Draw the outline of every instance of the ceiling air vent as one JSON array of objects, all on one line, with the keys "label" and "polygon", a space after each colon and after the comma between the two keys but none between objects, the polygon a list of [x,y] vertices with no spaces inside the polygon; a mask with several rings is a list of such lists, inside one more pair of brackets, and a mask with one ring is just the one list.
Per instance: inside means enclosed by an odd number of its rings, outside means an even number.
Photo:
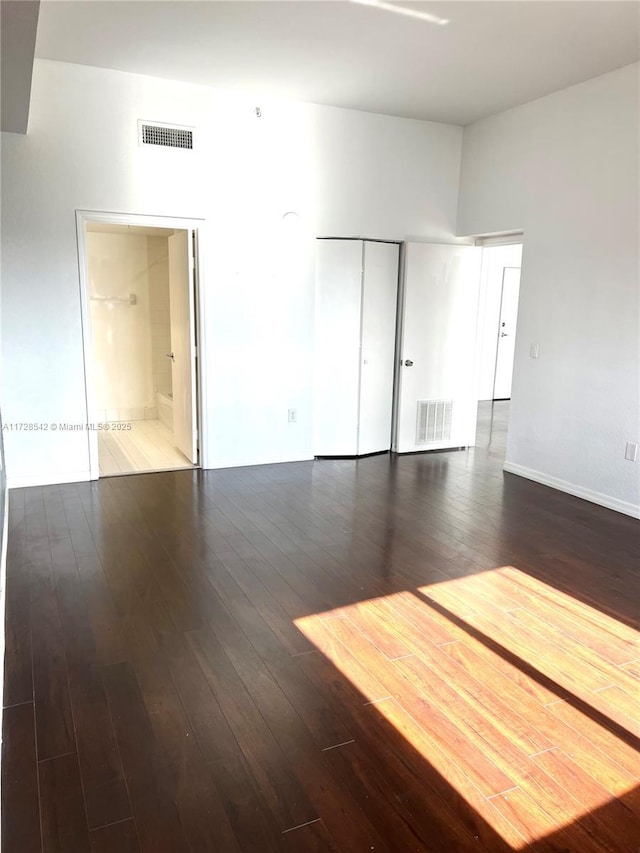
[{"label": "ceiling air vent", "polygon": [[142,146],[150,145],[182,149],[193,149],[193,128],[158,123],[154,123],[139,121],[139,144]]},{"label": "ceiling air vent", "polygon": [[416,444],[426,444],[446,441],[451,438],[452,418],[452,412],[453,400],[430,400],[428,401],[418,401],[417,410]]}]

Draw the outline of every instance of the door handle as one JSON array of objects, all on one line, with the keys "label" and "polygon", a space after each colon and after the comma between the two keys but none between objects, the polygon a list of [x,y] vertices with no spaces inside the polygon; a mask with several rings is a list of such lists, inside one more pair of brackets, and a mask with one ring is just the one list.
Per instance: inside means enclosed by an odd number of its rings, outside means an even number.
[{"label": "door handle", "polygon": [[500,337],[504,337],[508,336],[508,333],[502,332],[501,331]]},{"label": "door handle", "polygon": [[405,360],[404,361],[404,365],[405,367],[409,367],[413,366],[414,362],[412,360],[408,359],[407,359]]},{"label": "door handle", "polygon": [[173,352],[169,352],[171,353],[166,353],[165,356],[173,361],[175,361],[174,355]]}]

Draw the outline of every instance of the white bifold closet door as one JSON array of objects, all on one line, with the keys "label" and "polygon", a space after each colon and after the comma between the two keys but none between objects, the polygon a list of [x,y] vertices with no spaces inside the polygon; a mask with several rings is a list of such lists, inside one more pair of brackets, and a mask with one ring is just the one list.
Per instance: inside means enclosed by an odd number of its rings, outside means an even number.
[{"label": "white bifold closet door", "polygon": [[364,255],[361,320],[360,385],[360,406],[358,424],[358,455],[391,449],[391,436],[398,274],[399,248],[398,244],[364,241]]},{"label": "white bifold closet door", "polygon": [[398,266],[398,245],[373,241],[323,239],[317,241],[315,346],[314,453],[318,456],[353,456],[390,450],[391,430]]},{"label": "white bifold closet door", "polygon": [[480,276],[481,248],[472,246],[406,243],[404,247],[403,292],[401,302],[400,364],[398,378],[394,450],[398,452],[412,452],[473,445],[475,441],[477,406],[474,359]]}]

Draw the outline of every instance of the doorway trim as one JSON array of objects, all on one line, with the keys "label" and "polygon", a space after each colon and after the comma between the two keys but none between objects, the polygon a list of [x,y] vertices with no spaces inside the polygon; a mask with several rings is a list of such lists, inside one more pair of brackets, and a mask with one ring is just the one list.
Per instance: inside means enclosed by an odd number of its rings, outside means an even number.
[{"label": "doorway trim", "polygon": [[[206,230],[206,223],[204,219],[85,210],[77,209],[76,214],[76,226],[78,257],[86,415],[87,426],[96,424],[95,387],[90,302],[90,295],[86,232],[86,227],[89,222],[183,230],[187,230],[194,245],[194,261],[195,271],[194,294],[195,326],[197,353],[196,387],[198,430],[198,464],[193,467],[208,468],[208,454],[207,439],[208,433],[206,389],[207,356],[206,327],[203,321],[204,266],[202,233]],[[90,480],[99,480],[98,433],[96,429],[87,428]]]},{"label": "doorway trim", "polygon": [[[521,273],[521,267],[515,267],[507,265],[503,267],[500,294],[500,303],[498,313],[496,336],[496,352],[495,357],[492,390],[492,402],[510,400],[511,396],[507,398],[499,398],[495,396],[495,391],[498,367],[500,347],[501,327],[502,311],[504,303],[504,298],[505,276],[506,270],[513,270],[518,269]],[[519,290],[520,282],[518,279],[518,305],[516,309],[516,330],[517,332],[517,309],[519,306]],[[513,333],[515,339],[516,332]],[[512,365],[512,374],[513,372],[513,363]]]}]

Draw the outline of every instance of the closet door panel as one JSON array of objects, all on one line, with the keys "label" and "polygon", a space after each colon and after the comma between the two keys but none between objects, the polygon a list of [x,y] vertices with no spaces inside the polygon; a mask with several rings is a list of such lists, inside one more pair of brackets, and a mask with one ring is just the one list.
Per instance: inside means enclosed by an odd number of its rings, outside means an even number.
[{"label": "closet door panel", "polygon": [[474,445],[477,405],[474,368],[481,253],[481,249],[474,246],[406,243],[405,251],[404,296],[400,371],[396,449],[399,453]]},{"label": "closet door panel", "polygon": [[315,359],[314,455],[321,456],[357,455],[359,380],[359,364],[363,241],[339,240],[318,240],[316,247]]},{"label": "closet door panel", "polygon": [[394,360],[399,247],[395,244],[365,241],[360,364],[360,399],[358,455],[388,450],[391,445],[391,432]]}]

